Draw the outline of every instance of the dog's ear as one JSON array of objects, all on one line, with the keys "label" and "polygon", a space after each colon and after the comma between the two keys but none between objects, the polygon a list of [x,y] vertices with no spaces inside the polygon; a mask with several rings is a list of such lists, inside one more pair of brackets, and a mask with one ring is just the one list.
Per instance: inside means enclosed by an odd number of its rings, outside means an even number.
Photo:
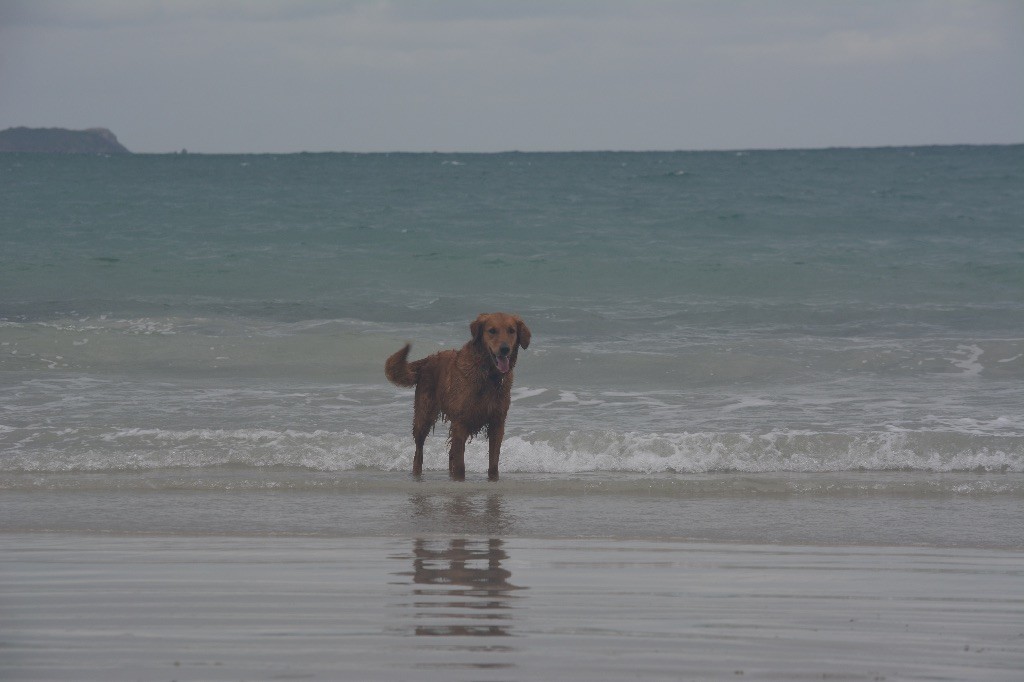
[{"label": "dog's ear", "polygon": [[528,348],[531,338],[531,334],[530,330],[520,317],[516,316],[515,319],[516,320],[517,336],[519,345],[524,349]]},{"label": "dog's ear", "polygon": [[470,329],[472,337],[476,342],[481,340],[487,316],[489,315],[482,313],[470,324]]}]

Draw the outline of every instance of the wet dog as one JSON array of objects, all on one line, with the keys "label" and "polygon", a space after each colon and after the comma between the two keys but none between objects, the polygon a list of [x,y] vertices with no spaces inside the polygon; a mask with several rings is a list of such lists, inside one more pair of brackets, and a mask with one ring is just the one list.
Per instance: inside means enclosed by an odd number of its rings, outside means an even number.
[{"label": "wet dog", "polygon": [[528,348],[531,337],[530,330],[518,316],[502,313],[480,314],[470,325],[472,338],[459,350],[445,350],[412,362],[407,361],[411,346],[407,344],[388,358],[385,364],[385,376],[395,385],[415,388],[413,432],[415,447],[413,474],[418,477],[422,474],[423,444],[439,417],[450,423],[449,436],[449,471],[451,478],[462,481],[465,477],[464,453],[466,441],[485,428],[489,442],[488,479],[497,481],[499,460],[515,367],[519,350]]}]

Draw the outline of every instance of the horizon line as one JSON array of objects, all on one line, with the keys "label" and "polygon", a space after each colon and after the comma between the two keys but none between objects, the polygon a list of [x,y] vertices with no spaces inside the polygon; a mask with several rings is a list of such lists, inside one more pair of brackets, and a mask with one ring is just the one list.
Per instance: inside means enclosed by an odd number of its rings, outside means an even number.
[{"label": "horizon line", "polygon": [[1024,146],[1024,141],[1017,142],[968,143],[879,144],[875,145],[845,145],[782,147],[754,147],[677,149],[580,149],[546,150],[512,149],[487,151],[433,150],[405,150],[399,149],[362,151],[340,150],[252,151],[189,151],[186,146],[177,151],[154,152],[150,151],[130,152],[134,155],[183,155],[234,156],[257,155],[270,156],[332,154],[365,155],[491,155],[514,154],[615,154],[698,153],[741,153],[764,152],[864,150],[946,148],[948,147],[1005,147]]}]

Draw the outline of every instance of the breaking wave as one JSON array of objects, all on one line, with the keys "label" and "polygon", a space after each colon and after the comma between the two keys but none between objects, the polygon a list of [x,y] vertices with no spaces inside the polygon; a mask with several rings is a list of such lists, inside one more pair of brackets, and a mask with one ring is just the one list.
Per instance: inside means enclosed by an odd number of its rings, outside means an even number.
[{"label": "breaking wave", "polygon": [[[778,473],[812,473],[866,471],[1024,473],[1024,436],[920,431],[902,431],[852,434],[789,430],[750,434],[709,432],[687,433],[652,433],[569,430],[531,432],[507,437],[503,446],[501,471],[508,473],[551,474],[580,474],[590,472],[623,472],[635,474]],[[55,473],[142,472],[169,469],[197,471],[217,467],[256,469],[288,467],[326,473],[358,470],[405,471],[411,467],[412,436],[395,434],[375,435],[357,431],[244,429],[137,429],[69,428],[45,432],[3,426],[0,437],[6,451],[0,461],[0,473]],[[443,436],[437,434],[426,443],[425,470],[445,471],[448,465]],[[486,441],[480,437],[467,446],[467,471],[486,472]]]}]

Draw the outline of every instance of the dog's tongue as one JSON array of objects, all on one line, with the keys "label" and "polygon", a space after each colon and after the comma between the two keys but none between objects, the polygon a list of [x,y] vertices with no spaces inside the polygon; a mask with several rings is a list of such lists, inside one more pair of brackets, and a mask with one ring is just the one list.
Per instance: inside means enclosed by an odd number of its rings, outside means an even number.
[{"label": "dog's tongue", "polygon": [[509,357],[495,356],[495,360],[497,367],[501,373],[507,373],[510,369],[510,361]]}]

